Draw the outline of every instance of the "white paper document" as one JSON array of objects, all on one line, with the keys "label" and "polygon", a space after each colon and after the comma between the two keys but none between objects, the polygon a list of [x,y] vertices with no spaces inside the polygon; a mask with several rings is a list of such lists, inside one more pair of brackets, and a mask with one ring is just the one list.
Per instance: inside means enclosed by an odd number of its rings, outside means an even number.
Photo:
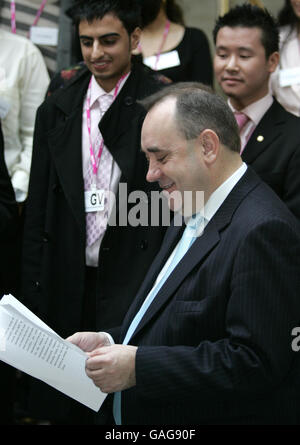
[{"label": "white paper document", "polygon": [[44,382],[95,411],[99,410],[107,395],[103,393],[96,387],[91,379],[85,373],[86,354],[76,346],[60,337],[21,303],[11,295],[5,295],[0,302],[0,360]]}]

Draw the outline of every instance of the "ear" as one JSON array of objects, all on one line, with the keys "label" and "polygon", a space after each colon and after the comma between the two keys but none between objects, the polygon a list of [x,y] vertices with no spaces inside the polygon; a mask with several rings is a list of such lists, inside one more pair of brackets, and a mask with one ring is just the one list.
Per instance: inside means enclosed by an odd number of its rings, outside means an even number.
[{"label": "ear", "polygon": [[208,129],[205,129],[199,136],[199,141],[201,148],[204,162],[209,165],[209,164],[213,164],[216,160],[218,156],[219,152],[220,143],[218,135],[212,130]]},{"label": "ear", "polygon": [[268,61],[268,63],[269,73],[273,73],[276,69],[278,65],[280,57],[279,52],[274,52],[269,56]]},{"label": "ear", "polygon": [[131,44],[131,50],[135,50],[137,48],[140,41],[141,34],[141,30],[138,26],[131,34],[130,36]]}]

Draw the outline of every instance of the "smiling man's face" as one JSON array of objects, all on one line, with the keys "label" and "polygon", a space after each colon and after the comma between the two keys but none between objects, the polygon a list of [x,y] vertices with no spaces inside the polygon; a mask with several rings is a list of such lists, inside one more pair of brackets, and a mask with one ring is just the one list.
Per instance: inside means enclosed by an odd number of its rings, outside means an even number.
[{"label": "smiling man's face", "polygon": [[139,40],[140,32],[138,27],[130,36],[120,20],[114,14],[107,14],[101,19],[96,19],[90,23],[85,20],[80,22],[79,27],[79,33],[82,55],[85,62],[88,68],[94,76],[101,87],[108,92],[112,90],[122,76],[130,71],[131,67],[131,51],[136,48]]},{"label": "smiling man's face", "polygon": [[242,109],[265,96],[268,92],[268,87],[270,74],[275,70],[278,62],[277,53],[272,54],[267,59],[265,49],[262,43],[262,31],[258,28],[234,27],[232,28],[227,26],[220,29],[217,35],[216,42],[216,50],[214,58],[214,70],[218,82],[225,94],[229,97],[232,104],[236,109]]}]

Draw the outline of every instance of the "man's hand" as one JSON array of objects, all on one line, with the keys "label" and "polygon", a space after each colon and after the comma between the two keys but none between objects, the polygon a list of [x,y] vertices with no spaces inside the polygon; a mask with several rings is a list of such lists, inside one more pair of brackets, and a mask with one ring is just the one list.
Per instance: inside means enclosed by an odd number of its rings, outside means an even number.
[{"label": "man's hand", "polygon": [[108,346],[111,344],[108,337],[105,333],[87,332],[78,332],[71,336],[66,339],[68,341],[72,343],[77,346],[85,352],[90,352],[95,350],[104,346]]},{"label": "man's hand", "polygon": [[130,388],[136,384],[135,369],[135,360],[137,347],[121,345],[113,345],[96,350],[89,354],[90,358],[86,362],[86,374],[93,380],[94,384],[100,388],[103,393],[110,393]]}]

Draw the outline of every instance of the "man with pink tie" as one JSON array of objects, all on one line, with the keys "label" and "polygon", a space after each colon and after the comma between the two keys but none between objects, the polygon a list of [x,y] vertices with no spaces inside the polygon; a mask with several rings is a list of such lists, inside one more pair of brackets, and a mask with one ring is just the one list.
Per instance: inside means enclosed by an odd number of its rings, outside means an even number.
[{"label": "man with pink tie", "polygon": [[246,4],[232,9],[222,17],[218,18],[213,33],[216,49],[214,59],[214,70],[218,83],[228,98],[228,103],[235,115],[240,129],[242,159],[256,171],[260,176],[278,195],[287,205],[296,217],[300,218],[300,130],[298,118],[287,112],[272,96],[269,91],[269,82],[270,76],[276,69],[279,59],[279,37],[275,22],[267,11],[257,7]]}]

